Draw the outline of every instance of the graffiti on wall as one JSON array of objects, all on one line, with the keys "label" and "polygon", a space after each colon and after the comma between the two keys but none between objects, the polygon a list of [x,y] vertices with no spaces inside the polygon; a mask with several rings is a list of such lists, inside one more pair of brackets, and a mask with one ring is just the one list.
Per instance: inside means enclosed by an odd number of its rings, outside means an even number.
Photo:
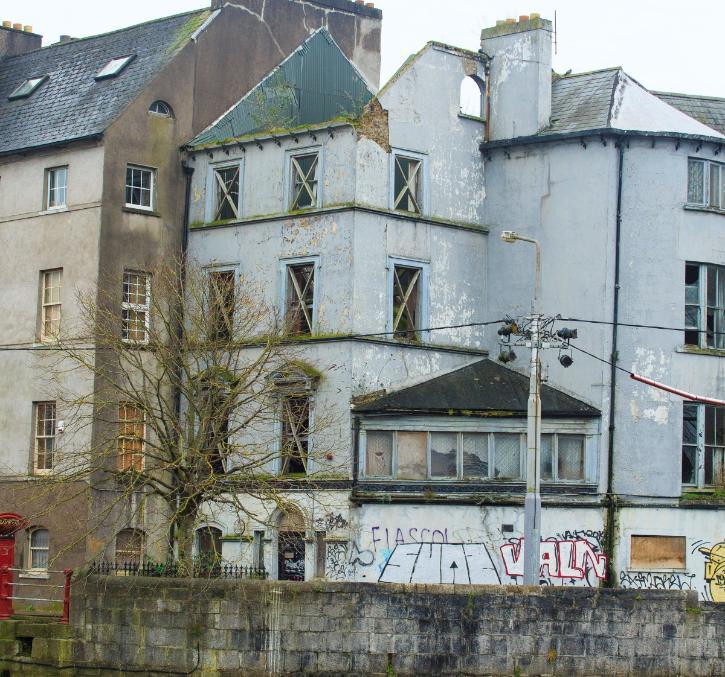
[{"label": "graffiti on wall", "polygon": [[355,567],[351,567],[348,558],[348,543],[344,542],[327,542],[325,550],[325,576],[330,580],[346,580],[352,577]]},{"label": "graffiti on wall", "polygon": [[679,573],[633,572],[632,571],[621,571],[619,577],[620,586],[624,588],[670,590],[689,590],[693,589],[695,574]]},{"label": "graffiti on wall", "polygon": [[372,548],[377,551],[379,545],[387,549],[394,549],[398,546],[406,544],[425,543],[436,543],[443,544],[449,542],[447,528],[441,529],[433,529],[425,527],[415,527],[405,528],[397,527],[393,528],[383,527],[377,525],[371,527],[370,531],[371,535]]},{"label": "graffiti on wall", "polygon": [[[607,565],[607,556],[597,551],[591,542],[585,539],[565,540],[551,538],[542,541],[540,547],[540,556],[541,576],[547,583],[554,579],[565,580],[572,583],[585,580],[592,585],[591,577],[602,580],[606,577]],[[506,574],[511,577],[524,577],[523,538],[515,538],[500,547],[501,557]]]},{"label": "graffiti on wall", "polygon": [[324,532],[347,529],[349,525],[342,515],[338,513],[326,513],[325,515],[314,520],[314,526],[316,531],[326,531]]},{"label": "graffiti on wall", "polygon": [[715,602],[725,602],[725,540],[710,547],[699,547],[698,549],[706,558],[704,576],[711,600]]},{"label": "graffiti on wall", "polygon": [[454,584],[500,584],[500,577],[484,543],[458,543],[416,542],[396,545],[382,568],[378,581],[389,583],[431,583]]}]

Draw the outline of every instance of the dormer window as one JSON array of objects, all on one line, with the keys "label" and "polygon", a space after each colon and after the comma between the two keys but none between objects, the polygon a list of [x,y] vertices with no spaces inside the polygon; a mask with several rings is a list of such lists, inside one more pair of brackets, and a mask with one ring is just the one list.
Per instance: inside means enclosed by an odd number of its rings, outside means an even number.
[{"label": "dormer window", "polygon": [[161,100],[156,100],[151,104],[149,108],[149,112],[157,115],[170,118],[174,116],[171,108],[169,104]]},{"label": "dormer window", "polygon": [[7,98],[11,100],[29,97],[34,91],[38,89],[43,82],[48,79],[49,75],[44,75],[37,77],[29,78],[19,85]]},{"label": "dormer window", "polygon": [[101,69],[95,77],[96,80],[99,80],[117,76],[133,59],[135,55],[126,55],[128,56],[119,57],[112,59]]}]

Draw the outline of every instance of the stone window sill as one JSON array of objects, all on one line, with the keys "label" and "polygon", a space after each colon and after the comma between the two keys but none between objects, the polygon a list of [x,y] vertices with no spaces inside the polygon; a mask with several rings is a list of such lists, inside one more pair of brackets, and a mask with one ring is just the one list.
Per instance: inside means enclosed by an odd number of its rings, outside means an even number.
[{"label": "stone window sill", "polygon": [[486,122],[485,118],[467,114],[459,112],[457,117],[477,122],[483,124]]},{"label": "stone window sill", "polygon": [[160,213],[152,210],[140,208],[136,208],[131,206],[126,205],[122,207],[122,212],[137,214],[158,218],[162,217]]},{"label": "stone window sill", "polygon": [[684,209],[689,211],[693,211],[706,212],[725,216],[725,209],[703,205],[684,203]]},{"label": "stone window sill", "polygon": [[50,574],[46,572],[42,571],[36,571],[28,570],[18,574],[18,578],[30,579],[34,579],[45,580],[50,579]]},{"label": "stone window sill", "polygon": [[702,348],[692,345],[680,345],[675,348],[677,353],[681,353],[697,355],[702,355],[718,357],[725,357],[725,349],[707,348]]}]

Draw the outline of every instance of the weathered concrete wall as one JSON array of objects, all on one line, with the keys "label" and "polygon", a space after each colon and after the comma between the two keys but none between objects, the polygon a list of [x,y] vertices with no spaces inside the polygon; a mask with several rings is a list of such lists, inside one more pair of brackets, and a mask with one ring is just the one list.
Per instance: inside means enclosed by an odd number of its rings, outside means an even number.
[{"label": "weathered concrete wall", "polygon": [[[550,674],[583,675],[720,675],[725,653],[721,637],[725,628],[725,607],[698,601],[694,593],[622,591],[567,588],[512,589],[495,586],[425,586],[336,583],[291,583],[110,578],[96,578],[76,587],[71,621],[76,639],[70,655],[65,645],[65,665],[83,675],[82,665],[187,671],[199,666],[196,675],[244,674],[249,676],[270,674],[521,675]],[[6,656],[17,648],[15,630],[3,625],[7,638],[1,646]],[[0,668],[22,675],[22,664],[0,660]],[[48,641],[40,642],[37,653],[48,649]]]}]

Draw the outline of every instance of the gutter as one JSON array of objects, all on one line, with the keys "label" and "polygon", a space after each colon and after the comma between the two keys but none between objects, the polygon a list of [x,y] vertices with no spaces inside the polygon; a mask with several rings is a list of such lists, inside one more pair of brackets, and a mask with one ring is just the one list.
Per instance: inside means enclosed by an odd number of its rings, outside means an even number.
[{"label": "gutter", "polygon": [[633,130],[622,130],[606,127],[579,131],[539,134],[479,143],[479,150],[484,153],[490,150],[503,149],[526,145],[533,145],[551,142],[599,137],[603,141],[604,137],[619,139],[650,139],[653,143],[657,139],[671,139],[691,141],[713,144],[721,148],[725,145],[725,138],[674,132],[649,132]]},{"label": "gutter", "polygon": [[46,143],[15,149],[0,151],[0,157],[25,154],[31,152],[40,151],[46,148],[55,148],[83,141],[96,141],[101,140],[103,136],[103,132],[100,132],[92,134],[53,142]]},{"label": "gutter", "polygon": [[606,503],[605,550],[609,555],[607,562],[608,574],[605,584],[609,587],[614,587],[613,566],[615,559],[616,537],[615,533],[617,516],[617,499],[613,491],[614,458],[616,394],[618,353],[618,329],[621,253],[622,196],[623,182],[624,143],[616,143],[618,156],[615,239],[615,248],[612,327],[612,347],[610,363],[610,394],[609,411]]}]

